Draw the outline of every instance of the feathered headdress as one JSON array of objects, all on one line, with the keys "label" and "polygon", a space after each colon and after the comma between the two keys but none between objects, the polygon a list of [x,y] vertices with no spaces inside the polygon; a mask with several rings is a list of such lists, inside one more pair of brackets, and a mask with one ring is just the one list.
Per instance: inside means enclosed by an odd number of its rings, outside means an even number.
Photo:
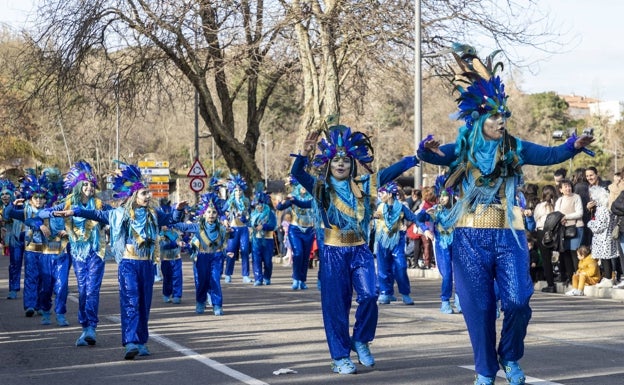
[{"label": "feathered headdress", "polygon": [[47,204],[50,205],[54,204],[57,200],[61,199],[65,194],[63,178],[61,171],[56,167],[48,167],[43,170],[42,173],[45,177],[47,182]]},{"label": "feathered headdress", "polygon": [[85,161],[81,160],[70,167],[70,168],[64,179],[64,187],[68,192],[72,191],[75,186],[80,182],[91,182],[97,189],[97,178],[94,173],[91,165]]},{"label": "feathered headdress", "polygon": [[112,196],[117,199],[124,199],[130,197],[135,192],[141,189],[148,188],[148,184],[144,180],[139,168],[135,165],[131,165],[120,161],[116,161],[120,167],[117,174],[115,176],[113,182],[113,189],[116,193]]},{"label": "feathered headdress", "polygon": [[15,191],[16,187],[12,181],[6,178],[0,178],[0,193],[7,193],[11,196],[11,200],[13,198]]},{"label": "feathered headdress", "polygon": [[20,186],[22,194],[24,198],[29,199],[36,194],[41,194],[47,198],[48,189],[47,184],[48,184],[47,179],[45,173],[38,177],[35,170],[30,168],[25,170],[25,175],[22,180]]},{"label": "feathered headdress", "polygon": [[213,191],[218,192],[220,187],[224,186],[227,184],[224,180],[224,173],[221,169],[216,169],[213,173],[208,182],[207,187],[207,191]]},{"label": "feathered headdress", "polygon": [[198,202],[197,215],[203,215],[208,208],[210,207],[214,208],[217,212],[219,216],[224,215],[224,200],[219,197],[215,192],[209,192],[200,196],[200,201]]},{"label": "feathered headdress", "polygon": [[449,66],[454,75],[452,82],[459,93],[457,100],[459,110],[455,117],[465,120],[467,127],[472,128],[473,123],[485,114],[495,115],[499,114],[509,118],[511,114],[506,104],[507,98],[502,81],[496,73],[503,69],[502,61],[494,64],[494,57],[502,51],[496,50],[489,55],[484,64],[478,56],[475,49],[469,45],[454,43],[452,48],[457,67]]},{"label": "feathered headdress", "polygon": [[395,181],[392,181],[387,183],[378,190],[380,192],[385,192],[391,194],[392,196],[396,196],[398,194],[399,190],[398,185]]},{"label": "feathered headdress", "polygon": [[247,190],[247,183],[244,178],[237,173],[234,173],[229,176],[227,184],[228,191],[230,192],[235,191],[233,190],[238,187],[243,191]]},{"label": "feathered headdress", "polygon": [[270,205],[271,203],[271,199],[270,195],[263,191],[257,191],[254,195],[251,205],[254,206],[260,203]]},{"label": "feathered headdress", "polygon": [[321,153],[314,156],[313,165],[319,167],[327,163],[336,156],[345,157],[349,157],[357,161],[370,172],[373,170],[367,165],[374,160],[372,145],[368,136],[361,132],[357,131],[352,133],[350,128],[342,125],[338,125],[329,128],[329,134],[327,139],[323,138],[317,145]]},{"label": "feathered headdress", "polygon": [[447,180],[447,176],[443,174],[442,175],[438,175],[438,176],[435,181],[434,188],[435,192],[438,197],[444,194],[445,194],[452,197],[454,194],[453,188],[449,187],[445,187],[446,182]]}]

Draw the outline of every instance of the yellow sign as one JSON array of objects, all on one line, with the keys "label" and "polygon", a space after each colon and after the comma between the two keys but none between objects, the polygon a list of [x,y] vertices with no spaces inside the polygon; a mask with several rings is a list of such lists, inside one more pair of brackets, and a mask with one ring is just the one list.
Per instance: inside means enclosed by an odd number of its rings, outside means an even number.
[{"label": "yellow sign", "polygon": [[167,161],[139,161],[137,166],[140,168],[168,168],[169,166],[169,162]]}]

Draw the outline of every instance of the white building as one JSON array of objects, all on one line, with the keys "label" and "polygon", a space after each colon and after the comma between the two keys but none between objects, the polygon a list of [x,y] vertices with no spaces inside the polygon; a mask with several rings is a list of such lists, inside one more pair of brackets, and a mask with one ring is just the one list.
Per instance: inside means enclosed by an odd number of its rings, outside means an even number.
[{"label": "white building", "polygon": [[592,116],[597,116],[607,118],[609,123],[613,124],[621,120],[622,120],[622,115],[624,111],[624,102],[616,101],[601,101],[597,102],[588,104],[589,110],[589,114]]}]

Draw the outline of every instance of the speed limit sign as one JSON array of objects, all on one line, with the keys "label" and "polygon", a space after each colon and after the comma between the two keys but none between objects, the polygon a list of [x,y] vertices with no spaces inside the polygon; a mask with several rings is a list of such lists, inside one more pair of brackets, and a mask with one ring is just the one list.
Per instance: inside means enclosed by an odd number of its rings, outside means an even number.
[{"label": "speed limit sign", "polygon": [[205,186],[204,180],[201,178],[193,178],[190,182],[190,186],[191,190],[197,193],[203,190]]}]

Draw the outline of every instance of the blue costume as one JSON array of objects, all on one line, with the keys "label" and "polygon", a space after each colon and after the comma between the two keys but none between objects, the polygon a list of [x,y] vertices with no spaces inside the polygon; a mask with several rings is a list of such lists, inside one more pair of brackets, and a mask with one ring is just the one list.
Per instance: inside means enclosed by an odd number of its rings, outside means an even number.
[{"label": "blue costume", "polygon": [[254,286],[266,285],[270,285],[271,281],[273,266],[272,259],[274,252],[274,235],[277,225],[276,215],[271,208],[271,200],[268,194],[260,191],[255,194],[249,225],[252,230],[251,238],[252,248],[252,257],[254,276]]},{"label": "blue costume", "polygon": [[228,225],[233,231],[228,241],[227,252],[234,254],[235,257],[226,259],[225,276],[225,283],[231,282],[231,277],[233,273],[236,259],[240,258],[242,279],[244,283],[251,283],[252,281],[249,275],[250,236],[248,226],[250,206],[250,200],[242,194],[247,188],[246,181],[239,174],[229,176],[228,185],[229,196],[225,204]]},{"label": "blue costume", "polygon": [[0,192],[2,199],[0,202],[0,209],[2,213],[1,220],[2,229],[4,233],[3,243],[6,251],[8,248],[9,264],[8,270],[9,276],[9,291],[7,299],[16,299],[21,286],[21,279],[23,260],[23,221],[12,219],[5,215],[5,208],[14,200],[15,190],[15,185],[7,179],[0,179]]},{"label": "blue costume", "polygon": [[[368,347],[369,342],[374,339],[378,318],[376,274],[373,254],[368,246],[369,227],[378,186],[385,184],[417,164],[416,156],[408,157],[391,166],[370,175],[354,177],[356,171],[355,160],[365,167],[372,160],[370,140],[360,132],[351,133],[350,128],[343,126],[332,126],[327,140],[322,139],[318,145],[321,152],[315,157],[314,166],[321,166],[328,163],[328,176],[318,179],[306,172],[307,156],[297,155],[290,172],[308,192],[314,195],[313,204],[316,228],[323,233],[323,245],[320,249],[321,304],[327,341],[332,359],[332,371],[342,374],[353,374],[357,371],[349,357],[351,349],[355,350],[361,363],[366,366],[374,366],[374,359]],[[341,162],[348,161],[351,165],[349,175],[340,180],[334,176],[333,166],[334,158]],[[354,289],[357,294],[358,307],[352,337],[349,331],[349,315]]]},{"label": "blue costume", "polygon": [[202,195],[198,213],[200,217],[197,223],[179,223],[173,226],[177,229],[186,233],[194,233],[190,242],[190,254],[194,264],[196,292],[196,314],[204,313],[208,295],[215,315],[219,316],[223,315],[223,298],[220,278],[223,271],[223,262],[226,257],[225,252],[227,244],[228,233],[226,227],[216,219],[212,223],[203,215],[209,207],[217,211],[217,215],[223,215],[222,203],[213,192]]},{"label": "blue costume", "polygon": [[[38,178],[32,169],[28,171],[22,183],[22,193],[24,197],[30,199],[24,203],[23,208],[18,208],[11,204],[6,208],[5,216],[14,219],[23,221],[26,226],[24,239],[25,249],[24,257],[25,263],[24,286],[24,307],[26,317],[32,317],[38,309],[42,314],[41,324],[46,325],[50,324],[50,312],[52,305],[51,300],[54,288],[54,261],[63,250],[65,241],[61,239],[64,231],[64,223],[62,219],[40,220],[37,216],[39,210],[43,209],[46,201],[54,197],[45,173]],[[44,235],[42,227],[51,232],[49,236]]]},{"label": "blue costume", "polygon": [[292,276],[293,282],[291,286],[293,290],[299,289],[303,290],[307,289],[306,282],[310,256],[315,236],[312,213],[311,210],[312,204],[312,196],[293,179],[291,179],[292,193],[292,198],[279,203],[276,208],[281,211],[291,207],[292,221],[289,226],[287,236],[292,249],[292,265],[293,271]]},{"label": "blue costume", "polygon": [[397,199],[398,187],[395,182],[390,182],[378,190],[381,194],[388,194],[382,198],[382,203],[378,205],[375,222],[375,238],[378,276],[380,293],[378,300],[379,304],[389,304],[391,299],[394,295],[394,281],[396,280],[399,292],[405,305],[413,305],[414,303],[410,296],[411,291],[409,279],[407,273],[407,261],[405,255],[405,239],[406,231],[405,220],[415,222],[416,216],[411,210]]},{"label": "blue costume", "polygon": [[[178,243],[181,239],[179,232],[171,226],[162,226],[159,237],[160,247],[160,263],[162,278],[162,289],[163,301],[166,303],[180,304],[183,291],[183,281],[182,264],[181,249]],[[169,201],[165,200],[161,200],[161,209],[166,213],[171,212],[172,208]]]},{"label": "blue costume", "polygon": [[[506,132],[504,124],[510,113],[507,107],[504,86],[494,71],[501,63],[492,64],[492,54],[485,64],[480,61],[472,47],[456,45],[457,55],[456,88],[460,93],[458,118],[464,120],[455,144],[441,146],[429,137],[422,142],[418,151],[419,159],[428,163],[450,167],[446,188],[455,188],[458,199],[447,217],[439,221],[442,228],[452,232],[451,255],[457,290],[462,301],[462,308],[473,349],[476,372],[475,385],[493,384],[500,364],[511,384],[525,384],[525,376],[518,363],[524,353],[524,340],[531,315],[529,301],[533,291],[533,284],[529,274],[529,257],[521,209],[516,199],[516,193],[522,182],[521,165],[550,165],[560,163],[583,151],[582,147],[592,141],[591,137],[570,138],[566,143],[556,147],[546,147],[515,138]],[[495,281],[499,288],[504,318],[498,350],[496,346],[496,310]],[[471,81],[466,89],[466,79]]]},{"label": "blue costume", "polygon": [[145,345],[149,337],[148,323],[154,284],[154,264],[159,262],[159,244],[158,240],[160,227],[178,222],[184,213],[180,210],[175,210],[171,213],[166,213],[159,209],[137,204],[137,201],[146,199],[142,194],[149,197],[149,191],[146,183],[142,181],[140,170],[134,165],[122,164],[121,173],[115,177],[113,189],[117,192],[116,198],[126,198],[125,202],[118,208],[107,210],[85,209],[78,207],[72,208],[74,216],[97,221],[109,225],[112,249],[118,266],[118,271],[122,341],[125,350],[124,359],[132,359],[137,355],[150,355],[149,351]]}]

